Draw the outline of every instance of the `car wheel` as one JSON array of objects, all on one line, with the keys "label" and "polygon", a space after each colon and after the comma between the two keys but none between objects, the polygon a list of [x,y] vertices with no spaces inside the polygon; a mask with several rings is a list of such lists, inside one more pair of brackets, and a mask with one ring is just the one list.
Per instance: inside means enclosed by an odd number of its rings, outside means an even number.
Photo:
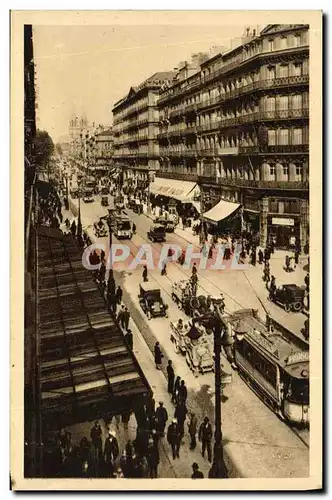
[{"label": "car wheel", "polygon": [[295,302],[293,305],[293,309],[296,313],[297,312],[301,311],[302,307],[302,306],[301,302]]},{"label": "car wheel", "polygon": [[285,306],[284,307],[286,312],[290,312],[291,309],[289,304],[285,304]]}]

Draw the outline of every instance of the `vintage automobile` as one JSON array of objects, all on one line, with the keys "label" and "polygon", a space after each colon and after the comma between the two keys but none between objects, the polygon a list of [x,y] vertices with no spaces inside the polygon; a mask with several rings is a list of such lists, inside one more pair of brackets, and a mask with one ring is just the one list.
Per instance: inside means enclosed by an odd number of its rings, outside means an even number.
[{"label": "vintage automobile", "polygon": [[269,295],[269,300],[276,303],[284,308],[286,312],[294,311],[295,312],[301,312],[303,308],[304,304],[305,288],[299,286],[295,284],[287,284],[277,287],[274,293]]},{"label": "vintage automobile", "polygon": [[109,205],[108,196],[102,196],[101,201],[101,205],[103,206],[107,206]]},{"label": "vintage automobile", "polygon": [[148,282],[141,282],[139,290],[139,294],[138,296],[140,305],[143,311],[147,316],[149,320],[153,317],[163,316],[168,317],[168,305],[163,302],[161,295],[160,288],[152,283]]},{"label": "vintage automobile", "polygon": [[166,233],[165,228],[163,225],[157,224],[153,224],[153,225],[148,232],[147,235],[149,239],[155,242],[165,242],[166,240]]},{"label": "vintage automobile", "polygon": [[174,232],[176,225],[173,220],[163,217],[158,217],[155,219],[155,223],[163,225],[165,228],[166,232]]},{"label": "vintage automobile", "polygon": [[186,360],[188,365],[196,378],[201,373],[211,372],[214,368],[213,343],[213,334],[194,321],[185,323],[181,320],[177,322],[170,322],[171,332],[170,338],[173,344],[176,353],[180,352],[186,356]]},{"label": "vintage automobile", "polygon": [[95,201],[93,197],[93,191],[89,189],[90,190],[86,190],[83,195],[83,202],[86,203],[93,203]]}]

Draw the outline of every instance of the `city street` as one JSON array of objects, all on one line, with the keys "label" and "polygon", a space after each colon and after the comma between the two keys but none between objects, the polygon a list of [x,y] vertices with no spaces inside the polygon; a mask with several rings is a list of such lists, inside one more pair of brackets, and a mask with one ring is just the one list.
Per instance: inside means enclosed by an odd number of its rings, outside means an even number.
[{"label": "city street", "polygon": [[[309,460],[309,431],[293,431],[272,412],[255,394],[224,359],[223,362],[225,371],[232,374],[232,382],[224,390],[224,394],[227,398],[222,407],[224,449],[232,477],[303,477],[308,474]],[[158,400],[158,394],[163,394],[162,398],[171,415],[169,400],[166,392],[166,380],[164,379],[164,393],[156,383],[157,376],[160,384],[160,373],[156,371],[146,346],[152,351],[156,340],[160,343],[165,356],[164,363],[165,369],[167,359],[172,359],[176,374],[186,381],[188,389],[188,409],[195,412],[201,418],[206,414],[213,422],[214,416],[214,400],[213,396],[214,380],[213,373],[208,373],[195,378],[182,355],[175,353],[170,337],[169,320],[187,319],[171,299],[171,290],[172,282],[190,277],[190,270],[185,270],[178,264],[168,264],[167,276],[161,276],[159,268],[149,272],[149,278],[160,287],[164,299],[169,306],[169,319],[156,318],[149,321],[139,307],[137,295],[142,271],[142,265],[132,271],[115,273],[116,281],[120,283],[124,289],[124,300],[130,311],[134,336],[134,351],[150,382]],[[259,264],[245,271],[233,270],[217,271],[207,270],[199,271],[199,293],[209,293],[215,296],[221,292],[225,294],[226,311],[232,312],[242,308],[257,308],[263,319],[265,312],[260,301],[268,307],[273,309],[273,317],[295,332],[299,334],[305,318],[302,314],[286,313],[279,307],[267,301]],[[126,209],[132,220],[137,225],[137,233],[131,241],[125,240],[134,255],[140,246],[147,243],[146,233],[152,221],[145,215],[138,215]],[[82,227],[90,226],[105,212],[97,195],[94,203],[86,204],[81,202]],[[167,234],[167,242],[183,246],[187,244],[186,240],[178,234]],[[282,267],[283,261],[276,253],[273,257],[272,270]],[[98,241],[108,246],[108,238],[103,238]],[[153,247],[161,249],[161,245],[154,242]],[[298,271],[296,275],[298,281],[303,278]],[[166,465],[167,443],[164,447]],[[73,205],[77,205],[77,200],[72,200]],[[282,275],[283,270],[279,270],[278,276]],[[120,243],[113,236],[114,242]],[[207,462],[204,470],[208,470]]]}]

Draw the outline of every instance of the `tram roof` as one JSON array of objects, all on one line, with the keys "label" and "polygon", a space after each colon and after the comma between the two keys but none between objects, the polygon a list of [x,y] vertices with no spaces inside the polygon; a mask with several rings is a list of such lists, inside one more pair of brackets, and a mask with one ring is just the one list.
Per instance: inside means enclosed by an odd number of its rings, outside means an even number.
[{"label": "tram roof", "polygon": [[245,334],[245,339],[266,355],[272,361],[280,365],[290,376],[298,378],[308,378],[309,374],[309,351],[301,348],[284,334],[274,328],[274,332],[270,332],[262,320],[251,310],[245,310],[241,313],[237,312],[229,318],[230,323],[238,322],[239,318],[246,323],[248,330]]}]

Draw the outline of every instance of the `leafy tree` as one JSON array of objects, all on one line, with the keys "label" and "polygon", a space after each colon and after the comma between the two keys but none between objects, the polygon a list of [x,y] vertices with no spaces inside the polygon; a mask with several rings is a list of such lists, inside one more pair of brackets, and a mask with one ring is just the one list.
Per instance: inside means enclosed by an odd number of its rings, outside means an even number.
[{"label": "leafy tree", "polygon": [[38,130],[36,134],[35,140],[36,160],[36,164],[42,168],[46,167],[46,166],[54,152],[54,144],[52,140],[47,131]]}]

